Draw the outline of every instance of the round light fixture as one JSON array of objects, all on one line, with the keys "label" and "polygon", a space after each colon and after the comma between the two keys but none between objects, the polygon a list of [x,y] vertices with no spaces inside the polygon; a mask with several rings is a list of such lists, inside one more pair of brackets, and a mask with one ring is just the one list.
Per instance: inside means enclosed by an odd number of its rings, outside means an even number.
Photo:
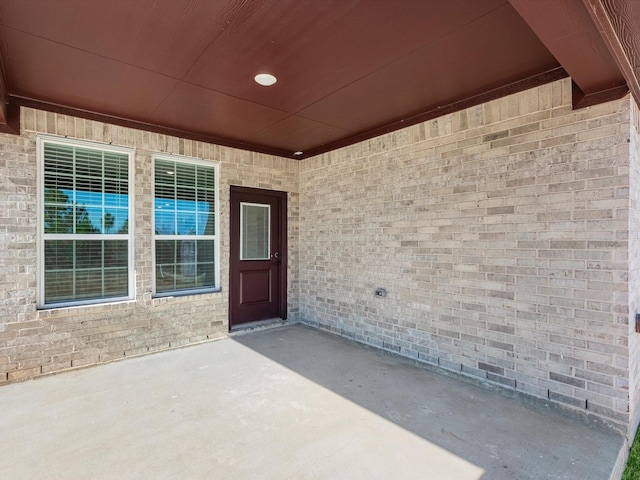
[{"label": "round light fixture", "polygon": [[298,151],[294,152],[295,157],[296,156],[299,156],[303,154],[303,152],[301,151]]},{"label": "round light fixture", "polygon": [[270,74],[262,73],[257,75],[256,75],[254,79],[259,84],[263,86],[271,86],[277,82],[277,81],[276,77]]}]

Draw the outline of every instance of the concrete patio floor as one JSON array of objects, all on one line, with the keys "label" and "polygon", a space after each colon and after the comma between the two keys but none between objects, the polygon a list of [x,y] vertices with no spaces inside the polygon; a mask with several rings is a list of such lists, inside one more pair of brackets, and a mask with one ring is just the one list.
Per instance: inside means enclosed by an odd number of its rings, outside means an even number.
[{"label": "concrete patio floor", "polygon": [[561,479],[590,480],[608,479],[623,443],[619,435],[539,405],[533,405],[451,377],[417,367],[413,363],[304,326],[292,325],[233,337],[204,344],[0,387],[0,479],[33,479],[390,479],[484,480],[495,479]]}]

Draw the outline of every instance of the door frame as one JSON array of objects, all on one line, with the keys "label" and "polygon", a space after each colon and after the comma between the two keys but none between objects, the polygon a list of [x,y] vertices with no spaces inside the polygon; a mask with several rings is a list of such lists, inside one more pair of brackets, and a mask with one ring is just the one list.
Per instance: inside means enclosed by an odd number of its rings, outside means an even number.
[{"label": "door frame", "polygon": [[280,255],[280,267],[279,284],[280,296],[279,300],[280,312],[280,317],[283,321],[287,319],[287,287],[288,283],[287,278],[288,263],[287,212],[287,192],[249,187],[244,187],[231,184],[230,189],[229,213],[230,211],[229,224],[229,304],[228,308],[229,314],[229,331],[234,327],[233,316],[233,307],[232,302],[234,290],[237,286],[233,284],[232,265],[234,255],[239,258],[240,245],[235,245],[233,240],[232,215],[232,202],[236,194],[257,194],[274,198],[278,201],[278,214],[280,218],[280,227],[278,232],[280,239],[280,247],[278,251]]}]

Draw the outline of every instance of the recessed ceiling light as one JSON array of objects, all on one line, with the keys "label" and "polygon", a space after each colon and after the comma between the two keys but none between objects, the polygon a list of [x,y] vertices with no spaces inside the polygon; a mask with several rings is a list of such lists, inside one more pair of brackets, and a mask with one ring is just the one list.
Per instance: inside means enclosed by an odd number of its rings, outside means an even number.
[{"label": "recessed ceiling light", "polygon": [[257,75],[256,75],[254,79],[259,84],[263,86],[270,86],[276,83],[277,81],[276,77],[270,74],[262,73]]},{"label": "recessed ceiling light", "polygon": [[303,152],[301,151],[298,151],[294,152],[295,157],[296,156],[299,156],[303,154]]},{"label": "recessed ceiling light", "polygon": [[167,171],[166,173],[169,175],[174,175],[174,171]]}]

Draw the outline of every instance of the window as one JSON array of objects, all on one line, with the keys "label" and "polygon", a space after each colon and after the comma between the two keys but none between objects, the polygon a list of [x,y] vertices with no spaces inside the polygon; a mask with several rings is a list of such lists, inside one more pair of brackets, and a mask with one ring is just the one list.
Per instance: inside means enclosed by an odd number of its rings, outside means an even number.
[{"label": "window", "polygon": [[241,253],[240,260],[268,260],[270,256],[270,205],[256,204],[240,202],[240,235]]},{"label": "window", "polygon": [[155,156],[154,161],[154,244],[155,272],[154,291],[157,296],[196,293],[212,291],[218,289],[217,240],[217,191],[216,164],[192,159],[176,159],[175,157]]},{"label": "window", "polygon": [[66,306],[129,299],[133,297],[132,218],[130,207],[132,203],[132,187],[131,182],[132,150],[50,137],[38,136],[39,186],[39,278],[38,303],[40,307]]}]

